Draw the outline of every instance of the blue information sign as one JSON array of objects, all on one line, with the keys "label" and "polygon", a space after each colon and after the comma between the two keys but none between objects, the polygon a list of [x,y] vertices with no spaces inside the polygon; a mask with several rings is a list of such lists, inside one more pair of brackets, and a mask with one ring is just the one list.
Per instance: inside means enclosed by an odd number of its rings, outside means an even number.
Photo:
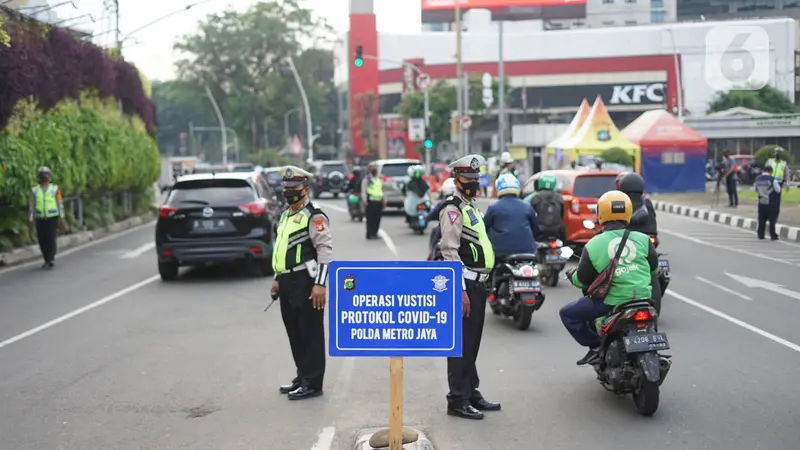
[{"label": "blue information sign", "polygon": [[333,261],[329,267],[329,351],[331,356],[351,357],[462,357],[462,268],[460,262],[403,261]]}]

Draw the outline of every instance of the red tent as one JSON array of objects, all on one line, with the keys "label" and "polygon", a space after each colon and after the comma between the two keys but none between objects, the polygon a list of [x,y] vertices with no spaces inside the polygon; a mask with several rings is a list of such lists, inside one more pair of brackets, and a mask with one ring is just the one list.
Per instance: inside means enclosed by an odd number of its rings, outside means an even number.
[{"label": "red tent", "polygon": [[621,132],[624,137],[640,146],[642,153],[642,172],[648,192],[681,192],[705,190],[705,161],[707,153],[707,139],[681,122],[665,110],[653,110],[644,113]]}]

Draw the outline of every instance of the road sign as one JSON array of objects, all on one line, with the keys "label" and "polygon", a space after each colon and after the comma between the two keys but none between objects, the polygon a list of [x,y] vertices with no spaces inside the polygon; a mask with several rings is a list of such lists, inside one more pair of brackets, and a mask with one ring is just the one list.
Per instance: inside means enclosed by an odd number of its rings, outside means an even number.
[{"label": "road sign", "polygon": [[425,91],[429,89],[431,85],[431,79],[429,75],[425,73],[423,73],[418,76],[416,81],[417,85],[420,90]]},{"label": "road sign", "polygon": [[427,261],[334,261],[329,267],[330,278],[329,333],[329,354],[336,357],[462,357],[462,268],[459,262]]},{"label": "road sign", "polygon": [[482,77],[482,83],[483,87],[482,94],[483,95],[482,99],[484,104],[487,109],[492,105],[494,100],[493,93],[493,79],[490,73],[484,73]]},{"label": "road sign", "polygon": [[466,115],[461,117],[461,126],[463,130],[468,130],[471,128],[472,124],[472,120],[470,116]]},{"label": "road sign", "polygon": [[409,140],[413,142],[417,142],[425,140],[425,122],[423,118],[408,118],[408,132]]}]

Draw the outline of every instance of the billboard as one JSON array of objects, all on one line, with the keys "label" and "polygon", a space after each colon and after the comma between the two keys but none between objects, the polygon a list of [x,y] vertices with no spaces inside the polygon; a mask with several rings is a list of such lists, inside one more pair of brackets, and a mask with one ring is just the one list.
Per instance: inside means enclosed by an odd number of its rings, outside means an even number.
[{"label": "billboard", "polygon": [[586,14],[586,0],[426,0],[421,0],[422,18],[422,23],[435,22],[454,22],[455,3],[458,1],[462,13],[472,9],[488,9],[492,14],[492,20],[499,21],[511,21],[547,19],[561,19],[584,18]]}]

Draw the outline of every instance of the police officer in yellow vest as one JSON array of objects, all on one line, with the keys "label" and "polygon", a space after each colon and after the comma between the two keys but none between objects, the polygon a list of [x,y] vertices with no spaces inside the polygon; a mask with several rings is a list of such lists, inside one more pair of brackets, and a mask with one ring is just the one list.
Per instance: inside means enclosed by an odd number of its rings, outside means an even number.
[{"label": "police officer in yellow vest", "polygon": [[283,194],[289,206],[281,216],[273,251],[273,269],[276,275],[273,290],[278,292],[282,315],[296,368],[296,377],[289,383],[280,387],[280,392],[288,395],[289,400],[300,400],[322,395],[326,358],[324,327],[328,266],[332,260],[332,238],[329,220],[324,212],[308,198],[310,173],[295,166],[288,166],[283,169]]},{"label": "police officer in yellow vest", "polygon": [[790,172],[787,166],[787,162],[783,156],[784,149],[781,147],[776,147],[774,150],[773,158],[768,159],[765,166],[769,166],[773,168],[772,175],[781,186],[781,190],[778,194],[778,200],[777,209],[775,213],[776,220],[779,214],[780,210],[781,195],[784,188],[785,189],[789,180]]},{"label": "police officer in yellow vest", "polygon": [[51,170],[46,167],[41,167],[38,171],[39,184],[33,188],[29,200],[29,229],[35,225],[40,250],[44,260],[43,268],[53,268],[55,256],[57,251],[57,236],[59,227],[64,231],[66,230],[64,209],[62,195],[57,185],[51,183]]},{"label": "police officer in yellow vest", "polygon": [[448,358],[447,364],[449,391],[447,398],[449,415],[470,419],[484,419],[483,411],[495,411],[501,408],[500,404],[487,401],[478,390],[480,382],[476,367],[476,361],[480,347],[484,323],[487,295],[484,285],[495,262],[494,252],[483,222],[483,217],[475,202],[475,197],[479,189],[480,166],[486,161],[481,155],[469,155],[452,162],[449,167],[457,188],[456,194],[446,199],[439,215],[441,233],[440,248],[444,261],[460,261],[463,265],[462,295],[463,321],[463,356],[459,358]]},{"label": "police officer in yellow vest", "polygon": [[369,164],[368,169],[368,175],[363,179],[361,187],[361,193],[365,208],[366,228],[366,239],[379,239],[378,235],[383,209],[386,205],[386,201],[383,190],[383,185],[382,181],[378,175],[378,168],[375,162]]}]

